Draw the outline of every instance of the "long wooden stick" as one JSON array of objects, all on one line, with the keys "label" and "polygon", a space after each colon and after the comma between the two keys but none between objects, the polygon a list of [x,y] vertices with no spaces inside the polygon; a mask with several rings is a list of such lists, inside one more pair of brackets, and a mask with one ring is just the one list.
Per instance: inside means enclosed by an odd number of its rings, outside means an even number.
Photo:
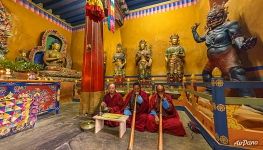
[{"label": "long wooden stick", "polygon": [[163,132],[162,127],[163,129],[162,124],[162,110],[163,112],[162,107],[162,97],[160,100],[160,104],[159,119],[159,129],[158,144],[158,150],[163,150]]},{"label": "long wooden stick", "polygon": [[136,101],[138,97],[138,94],[136,94],[136,96],[134,100],[133,117],[132,115],[132,117],[131,132],[129,142],[128,150],[133,150],[134,137],[135,127],[136,112]]}]

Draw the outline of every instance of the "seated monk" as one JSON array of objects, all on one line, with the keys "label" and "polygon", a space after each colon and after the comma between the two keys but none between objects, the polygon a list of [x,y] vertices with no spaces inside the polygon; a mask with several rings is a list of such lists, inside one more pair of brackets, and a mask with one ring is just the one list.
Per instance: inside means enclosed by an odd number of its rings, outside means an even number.
[{"label": "seated monk", "polygon": [[[104,97],[104,99],[102,103],[101,104],[102,107],[110,113],[121,114],[122,114],[122,112],[121,110],[123,106],[124,102],[122,97],[121,94],[117,93],[116,91],[115,84],[109,84],[108,88],[108,92]],[[106,121],[105,120],[105,125],[107,125],[113,127],[119,126],[119,124],[118,122]]]},{"label": "seated monk", "polygon": [[132,118],[132,114],[134,106],[134,101],[136,97],[136,94],[138,94],[136,101],[136,111],[135,128],[138,132],[139,131],[143,132],[145,130],[145,126],[147,117],[148,107],[148,96],[145,92],[141,90],[141,86],[140,83],[137,82],[133,84],[133,90],[130,92],[128,94],[125,100],[124,109],[124,115],[130,116],[129,117],[129,119],[127,121],[127,127],[131,127]]},{"label": "seated monk", "polygon": [[162,106],[163,110],[162,113],[163,123],[162,121],[163,130],[166,134],[167,133],[178,136],[184,136],[187,134],[186,133],[179,116],[172,102],[172,99],[170,95],[165,93],[165,91],[164,86],[160,85],[157,85],[156,88],[156,93],[152,97],[149,102],[149,110],[150,114],[148,114],[146,126],[146,130],[150,132],[156,132],[158,131],[159,123],[159,117],[160,100],[162,100]]}]

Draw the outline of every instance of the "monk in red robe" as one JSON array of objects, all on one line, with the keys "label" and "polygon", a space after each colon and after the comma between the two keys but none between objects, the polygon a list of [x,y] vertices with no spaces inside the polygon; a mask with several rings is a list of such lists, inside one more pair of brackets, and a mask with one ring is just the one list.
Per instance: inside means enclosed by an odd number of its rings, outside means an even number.
[{"label": "monk in red robe", "polygon": [[[141,90],[141,86],[140,83],[137,82],[133,84],[133,89],[131,92],[130,91],[126,97],[124,107],[123,106],[124,111],[124,115],[130,116],[129,117],[129,119],[127,121],[127,127],[131,127],[132,118],[132,114],[135,102],[133,101],[136,101],[136,111],[135,128],[138,132],[139,131],[143,132],[145,130],[146,120],[147,122],[148,108],[148,96],[145,92]],[[136,97],[137,94],[137,99],[135,99]]]},{"label": "monk in red robe", "polygon": [[[122,94],[117,93],[116,91],[115,84],[110,84],[108,87],[108,92],[104,97],[104,99],[102,103],[101,104],[102,108],[110,113],[121,114],[122,114],[122,110],[124,103],[123,99],[121,95]],[[113,127],[119,126],[119,124],[118,122],[106,121],[105,120],[105,125],[107,125]]]},{"label": "monk in red robe", "polygon": [[178,136],[184,136],[187,134],[186,133],[179,116],[172,102],[172,99],[170,95],[165,93],[165,91],[164,86],[160,85],[156,85],[156,92],[152,97],[149,102],[149,111],[150,113],[147,118],[146,129],[150,132],[157,132],[159,128],[159,115],[160,105],[160,101],[162,101],[162,106],[163,112],[162,116],[163,120],[162,124],[164,133],[167,133]]}]

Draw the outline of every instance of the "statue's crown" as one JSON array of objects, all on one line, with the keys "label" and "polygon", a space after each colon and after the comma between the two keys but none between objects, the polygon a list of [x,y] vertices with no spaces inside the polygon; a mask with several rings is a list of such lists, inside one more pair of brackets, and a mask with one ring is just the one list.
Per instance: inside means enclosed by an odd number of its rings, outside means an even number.
[{"label": "statue's crown", "polygon": [[225,2],[224,1],[221,5],[214,3],[212,9],[209,11],[208,16],[213,16],[220,13],[227,14],[228,14],[228,7],[225,6]]},{"label": "statue's crown", "polygon": [[179,39],[179,35],[178,34],[174,34],[170,36],[171,41],[173,39]]},{"label": "statue's crown", "polygon": [[142,43],[146,44],[147,42],[144,40],[140,40],[139,44],[140,43],[141,44]]}]

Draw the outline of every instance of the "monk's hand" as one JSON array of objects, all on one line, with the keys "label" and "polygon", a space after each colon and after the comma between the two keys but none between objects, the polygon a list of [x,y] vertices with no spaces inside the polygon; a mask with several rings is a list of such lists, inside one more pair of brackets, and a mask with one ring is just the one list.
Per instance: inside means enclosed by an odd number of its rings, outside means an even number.
[{"label": "monk's hand", "polygon": [[163,108],[167,110],[169,107],[169,103],[167,99],[165,98],[162,99],[162,104]]},{"label": "monk's hand", "polygon": [[136,103],[142,104],[143,103],[143,99],[139,94],[136,101],[138,102]]},{"label": "monk's hand", "polygon": [[155,115],[155,123],[158,124],[159,124],[159,119],[158,115]]},{"label": "monk's hand", "polygon": [[102,102],[101,105],[101,107],[106,108],[104,107],[108,107],[107,106],[105,102]]},{"label": "monk's hand", "polygon": [[130,110],[126,108],[124,111],[124,115],[129,116],[133,115],[132,114]]}]

